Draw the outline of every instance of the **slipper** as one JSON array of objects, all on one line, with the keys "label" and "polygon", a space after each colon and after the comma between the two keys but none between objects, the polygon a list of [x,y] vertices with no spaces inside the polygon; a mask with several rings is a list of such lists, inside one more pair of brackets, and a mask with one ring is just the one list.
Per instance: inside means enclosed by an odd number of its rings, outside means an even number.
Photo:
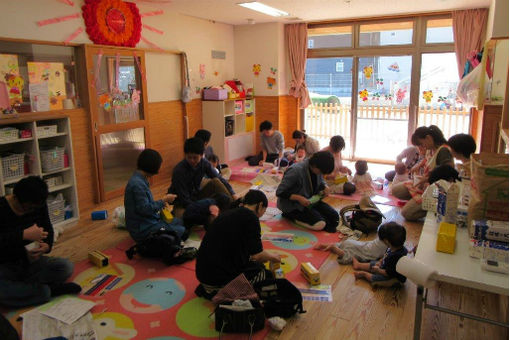
[{"label": "slipper", "polygon": [[194,247],[187,247],[182,249],[179,255],[173,259],[172,264],[181,264],[188,261],[195,259],[197,255],[198,251],[198,249]]}]

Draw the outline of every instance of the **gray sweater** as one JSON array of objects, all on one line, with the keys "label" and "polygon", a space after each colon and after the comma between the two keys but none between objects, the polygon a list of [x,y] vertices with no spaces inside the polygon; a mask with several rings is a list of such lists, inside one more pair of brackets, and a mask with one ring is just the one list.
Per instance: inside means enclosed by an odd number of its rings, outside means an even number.
[{"label": "gray sweater", "polygon": [[263,134],[261,134],[261,145],[263,149],[267,151],[268,154],[277,154],[284,151],[284,138],[282,134],[278,131],[276,129],[273,134],[273,135],[268,137]]},{"label": "gray sweater", "polygon": [[288,197],[293,194],[303,195],[306,198],[310,198],[315,195],[326,186],[322,175],[317,175],[315,184],[313,187],[309,167],[309,160],[307,159],[295,164],[288,168],[284,175],[284,176],[276,191],[276,196],[278,197],[277,206],[282,212],[291,212],[295,210],[303,211],[304,207],[299,202],[289,199]]}]

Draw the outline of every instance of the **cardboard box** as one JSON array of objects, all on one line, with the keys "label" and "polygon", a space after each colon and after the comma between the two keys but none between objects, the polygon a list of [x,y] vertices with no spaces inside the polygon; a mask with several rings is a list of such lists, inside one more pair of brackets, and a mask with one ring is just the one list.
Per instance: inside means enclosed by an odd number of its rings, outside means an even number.
[{"label": "cardboard box", "polygon": [[228,91],[225,89],[212,88],[208,89],[204,89],[203,92],[203,99],[206,100],[223,100],[227,99],[228,95]]},{"label": "cardboard box", "polygon": [[318,285],[321,283],[320,280],[320,272],[309,262],[304,262],[306,263],[301,263],[301,272],[307,281],[312,285]]},{"label": "cardboard box", "polygon": [[436,251],[441,252],[453,254],[455,250],[456,234],[456,225],[451,223],[441,222],[439,228],[437,236]]}]

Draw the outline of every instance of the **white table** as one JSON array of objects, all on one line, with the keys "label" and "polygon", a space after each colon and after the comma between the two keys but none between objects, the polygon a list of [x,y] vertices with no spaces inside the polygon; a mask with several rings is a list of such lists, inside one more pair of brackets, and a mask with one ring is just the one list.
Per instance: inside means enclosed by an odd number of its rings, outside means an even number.
[{"label": "white table", "polygon": [[[456,285],[508,296],[508,287],[509,279],[508,275],[504,274],[486,271],[481,268],[479,259],[472,258],[468,255],[469,243],[469,233],[467,228],[457,228],[456,243],[456,248],[453,254],[440,253],[436,251],[436,247],[438,224],[434,213],[428,211],[419,241],[415,259],[437,270],[438,275],[434,276],[435,281],[444,282]],[[414,339],[420,339],[421,326],[422,308],[426,308],[457,315],[473,319],[480,321],[507,327],[509,325],[503,323],[456,311],[450,310],[445,308],[427,304],[423,286],[418,286],[417,289]]]}]

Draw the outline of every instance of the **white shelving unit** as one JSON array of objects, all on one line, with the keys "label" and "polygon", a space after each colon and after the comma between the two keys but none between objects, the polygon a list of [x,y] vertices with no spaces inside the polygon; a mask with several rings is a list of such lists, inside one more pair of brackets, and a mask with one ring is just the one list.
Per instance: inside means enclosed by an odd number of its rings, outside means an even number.
[{"label": "white shelving unit", "polygon": [[[39,176],[55,185],[49,185],[50,196],[62,195],[65,201],[65,206],[70,206],[73,216],[53,225],[59,227],[77,221],[79,217],[79,211],[71,134],[70,121],[68,117],[58,113],[44,114],[27,113],[21,114],[19,118],[0,119],[0,129],[10,127],[20,130],[31,130],[32,137],[9,140],[0,140],[0,159],[9,154],[19,154],[24,153],[24,170],[19,169],[16,164],[10,165],[10,169],[5,174],[3,167],[4,162],[0,160],[0,195],[5,195],[11,193],[14,186],[20,179],[33,175]],[[67,158],[67,163],[63,164],[59,163],[48,170],[44,169],[41,152],[56,147],[62,147]],[[38,135],[37,127],[43,126],[57,126],[56,133],[50,134]],[[60,209],[54,210],[50,209],[51,219],[66,213]],[[52,178],[59,176],[59,180]]]},{"label": "white shelving unit", "polygon": [[208,130],[212,133],[211,144],[215,152],[219,157],[221,162],[226,162],[246,157],[255,153],[255,99],[240,99],[235,99],[220,101],[202,101],[203,128]]}]

